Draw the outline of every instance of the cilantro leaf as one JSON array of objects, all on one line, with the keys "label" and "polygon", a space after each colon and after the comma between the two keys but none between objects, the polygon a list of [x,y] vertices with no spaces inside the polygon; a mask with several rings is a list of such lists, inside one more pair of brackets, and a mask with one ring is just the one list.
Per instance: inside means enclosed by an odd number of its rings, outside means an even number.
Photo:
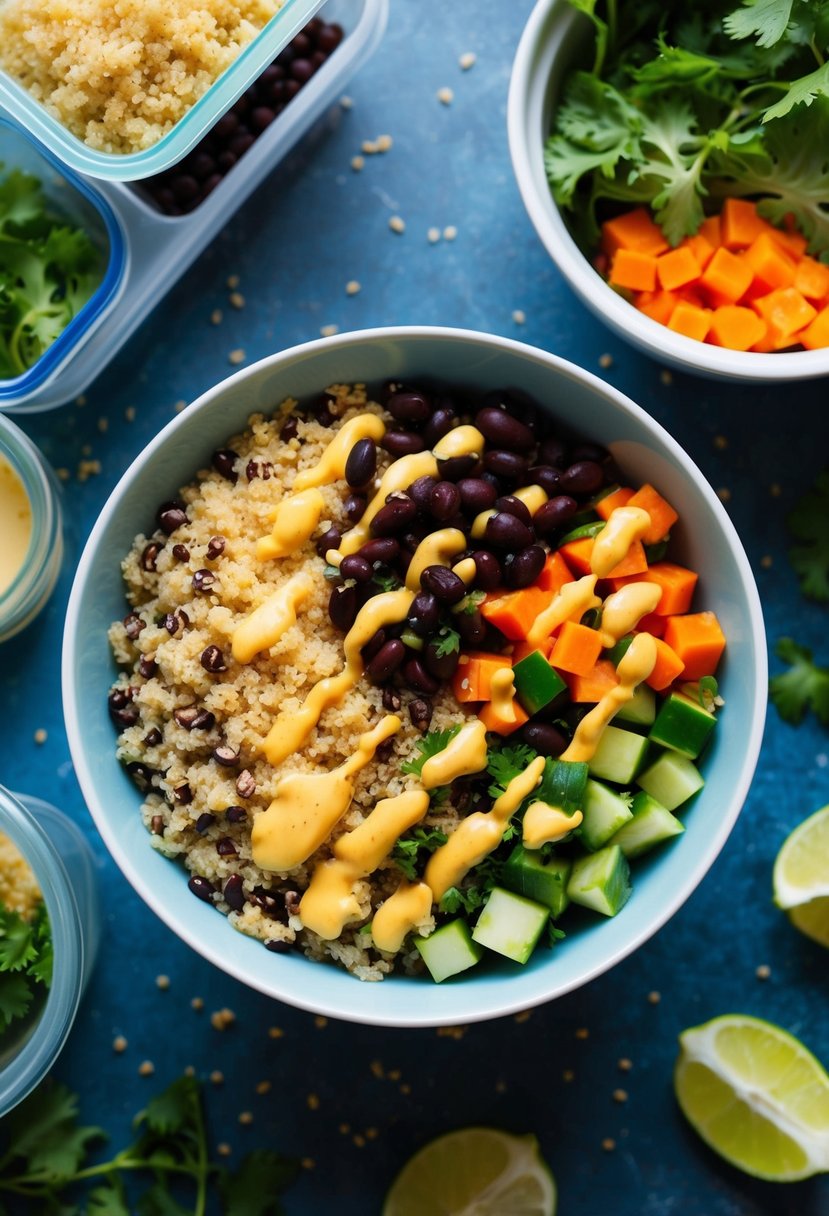
[{"label": "cilantro leaf", "polygon": [[35,960],[37,953],[32,926],[14,911],[0,904],[0,971],[20,971]]},{"label": "cilantro leaf", "polygon": [[236,1173],[223,1179],[220,1187],[223,1199],[225,1216],[281,1216],[283,1209],[278,1197],[295,1179],[298,1173],[297,1163],[269,1150],[256,1150],[247,1155]]},{"label": "cilantro leaf", "polygon": [[818,666],[813,661],[812,651],[796,643],[790,638],[783,638],[778,643],[775,651],[778,657],[791,666],[789,670],[772,678],[769,685],[771,699],[783,720],[799,726],[808,709],[812,710],[824,726],[829,726],[829,669]]},{"label": "cilantro leaf", "polygon": [[86,1216],[131,1216],[121,1180],[114,1178],[89,1193],[86,1205]]},{"label": "cilantro leaf", "polygon": [[557,112],[557,132],[548,139],[545,148],[545,169],[556,200],[559,204],[570,205],[580,181],[586,175],[598,170],[604,177],[612,178],[620,161],[625,158],[637,158],[639,154],[638,140],[642,125],[640,114],[612,85],[580,71],[572,76],[566,90],[564,103]]},{"label": "cilantro leaf", "polygon": [[447,842],[448,838],[444,831],[426,826],[418,826],[411,830],[409,834],[399,839],[394,846],[391,856],[406,878],[412,881],[417,878],[421,866],[420,857],[421,851],[430,854]]},{"label": "cilantro leaf", "polygon": [[730,37],[736,39],[755,38],[758,46],[767,48],[773,46],[782,39],[787,29],[791,15],[794,0],[743,0],[743,6],[723,18],[723,28]]},{"label": "cilantro leaf", "polygon": [[192,1122],[197,1116],[200,1105],[200,1093],[198,1084],[192,1076],[182,1076],[174,1081],[167,1089],[152,1099],[136,1119],[136,1124],[145,1123],[149,1131],[165,1135],[177,1132]]},{"label": "cilantro leaf", "polygon": [[423,767],[427,760],[444,750],[461,728],[460,723],[452,728],[436,731],[430,731],[419,740],[416,755],[411,759],[401,764],[401,770],[405,773],[420,777]]},{"label": "cilantro leaf", "polygon": [[661,100],[657,112],[646,116],[642,137],[642,148],[650,150],[638,169],[642,179],[657,186],[650,203],[657,220],[671,245],[678,245],[684,236],[695,234],[704,217],[701,196],[707,192],[701,181],[701,174],[708,148],[707,143],[698,135],[696,117],[684,102],[669,98]]},{"label": "cilantro leaf", "polygon": [[0,1031],[5,1030],[13,1020],[24,1016],[30,1007],[32,996],[31,989],[24,976],[10,973],[0,974]]},{"label": "cilantro leaf", "polygon": [[440,628],[439,639],[435,647],[435,652],[438,657],[445,657],[460,651],[460,636],[458,632],[446,626]]},{"label": "cilantro leaf", "polygon": [[814,71],[792,82],[783,97],[764,112],[763,123],[785,116],[796,106],[810,106],[818,96],[829,97],[829,64],[825,64]]},{"label": "cilantro leaf", "polygon": [[829,602],[829,470],[825,470],[818,477],[812,489],[804,495],[789,515],[787,521],[790,530],[796,539],[802,543],[790,549],[789,558],[800,579],[801,591],[806,597],[822,602]]},{"label": "cilantro leaf", "polygon": [[474,590],[466,594],[460,602],[452,607],[452,613],[458,613],[459,612],[465,615],[471,615],[475,613],[479,606],[486,598],[486,592],[479,590]]},{"label": "cilantro leaf", "polygon": [[77,1096],[64,1086],[46,1083],[40,1086],[4,1120],[4,1130],[7,1134],[4,1161],[22,1161],[25,1175],[38,1175],[52,1182],[71,1178],[84,1160],[89,1145],[102,1139],[104,1134],[100,1128],[79,1125]]},{"label": "cilantro leaf", "polygon": [[513,778],[521,774],[538,754],[534,749],[524,744],[498,744],[491,747],[488,754],[487,771],[492,780],[488,790],[490,797],[496,799],[502,795]]}]

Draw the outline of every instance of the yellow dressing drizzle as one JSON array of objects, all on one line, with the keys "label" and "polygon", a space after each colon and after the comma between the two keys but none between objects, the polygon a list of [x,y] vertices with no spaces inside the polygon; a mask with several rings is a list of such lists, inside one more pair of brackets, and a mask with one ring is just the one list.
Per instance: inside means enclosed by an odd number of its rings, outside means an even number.
[{"label": "yellow dressing drizzle", "polygon": [[258,559],[265,560],[287,556],[297,551],[308,541],[317,525],[324,508],[324,500],[318,489],[309,489],[297,494],[288,495],[274,510],[271,535],[257,540],[255,553]]},{"label": "yellow dressing drizzle", "polygon": [[321,846],[351,803],[353,792],[353,777],[371,761],[378,746],[400,729],[401,721],[396,715],[387,715],[371,730],[361,735],[356,752],[341,765],[327,773],[291,773],[280,780],[273,800],[268,808],[255,816],[251,834],[252,856],[255,864],[264,870],[287,871],[299,865]]},{"label": "yellow dressing drizzle", "polygon": [[651,518],[647,511],[637,507],[618,507],[612,511],[604,527],[595,538],[591,553],[591,571],[599,578],[607,577],[626,556],[634,541],[644,536],[651,524]]},{"label": "yellow dressing drizzle", "polygon": [[0,529],[3,543],[0,547],[0,594],[4,593],[14,582],[24,563],[30,542],[32,529],[32,508],[22,480],[8,460],[0,455]]},{"label": "yellow dressing drizzle", "polygon": [[524,846],[529,849],[539,849],[546,843],[555,843],[581,824],[584,819],[581,809],[568,816],[562,809],[537,800],[530,805],[524,815],[522,830],[522,838]]},{"label": "yellow dressing drizzle", "polygon": [[475,579],[477,572],[477,568],[473,557],[466,557],[452,566],[452,570],[467,586]]},{"label": "yellow dressing drizzle", "polygon": [[513,491],[512,497],[516,498],[526,505],[532,517],[539,509],[543,505],[547,502],[549,497],[545,490],[539,485],[534,484]]},{"label": "yellow dressing drizzle", "polygon": [[510,818],[539,782],[545,765],[545,758],[539,755],[519,774],[511,780],[505,791],[496,801],[489,812],[476,812],[463,819],[448,841],[432,854],[424,877],[438,902],[449,888],[458,884],[472,867],[480,863],[501,841]]},{"label": "yellow dressing drizzle", "polygon": [[296,610],[309,595],[313,587],[313,580],[308,573],[299,573],[290,579],[259,606],[235,628],[232,638],[232,655],[238,663],[249,663],[257,653],[276,644],[286,631],[296,623]]},{"label": "yellow dressing drizzle", "polygon": [[433,449],[433,454],[435,458],[443,460],[470,455],[480,456],[483,452],[485,441],[483,434],[475,427],[471,425],[461,425],[450,431],[440,439]]},{"label": "yellow dressing drizzle", "polygon": [[643,616],[654,611],[661,597],[661,588],[654,583],[634,582],[626,585],[606,598],[602,607],[601,634],[603,647],[609,648],[634,629]]},{"label": "yellow dressing drizzle", "polygon": [[408,933],[426,920],[430,913],[433,900],[432,889],[424,882],[410,883],[404,881],[376,912],[372,922],[372,937],[377,948],[389,953],[395,953],[400,950]]},{"label": "yellow dressing drizzle", "polygon": [[527,635],[528,642],[533,645],[537,645],[550,636],[555,629],[565,621],[571,620],[579,621],[587,610],[600,606],[601,600],[595,594],[596,576],[591,574],[573,582],[564,584],[555,596],[547,608],[542,611],[533,623]]},{"label": "yellow dressing drizzle", "polygon": [[617,668],[619,684],[607,692],[589,713],[580,722],[569,745],[560,758],[569,761],[589,761],[593,756],[604,729],[618,710],[633,697],[636,687],[650,675],[656,662],[657,655],[655,639],[649,633],[639,633],[634,638],[626,653],[620,661]]},{"label": "yellow dressing drizzle", "polygon": [[455,528],[444,528],[436,531],[425,537],[418,545],[412,557],[406,576],[406,586],[416,592],[420,589],[420,579],[423,572],[430,565],[450,566],[451,560],[466,548],[467,542],[463,532]]},{"label": "yellow dressing drizzle", "polygon": [[294,482],[294,489],[298,491],[317,486],[327,485],[344,477],[346,463],[352,447],[360,440],[368,438],[378,442],[383,438],[386,428],[381,418],[374,414],[364,413],[351,419],[343,425],[328,445],[316,465],[311,468],[298,473]]},{"label": "yellow dressing drizzle", "polygon": [[476,719],[466,722],[443,750],[426,760],[421,771],[421,783],[427,791],[449,783],[462,776],[479,772],[487,766],[486,729],[484,723]]},{"label": "yellow dressing drizzle", "polygon": [[370,538],[370,523],[379,510],[383,507],[389,494],[405,490],[413,481],[422,476],[437,474],[437,461],[431,452],[421,452],[402,457],[391,464],[384,473],[375,494],[370,501],[360,521],[344,535],[339,546],[339,553],[344,556],[354,553]]}]

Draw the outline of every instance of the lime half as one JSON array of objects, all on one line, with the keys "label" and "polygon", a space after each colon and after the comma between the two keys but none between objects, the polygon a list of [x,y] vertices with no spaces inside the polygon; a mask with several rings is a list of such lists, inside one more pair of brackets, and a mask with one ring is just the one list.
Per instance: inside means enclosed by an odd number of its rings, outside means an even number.
[{"label": "lime half", "polygon": [[382,1216],[541,1216],[554,1216],[556,1205],[556,1189],[551,1173],[540,1155],[536,1139],[533,1135],[517,1136],[487,1128],[467,1128],[447,1134],[429,1143],[412,1157],[397,1176],[386,1198]]},{"label": "lime half", "polygon": [[674,1074],[675,1093],[683,1113],[705,1142],[723,1158],[754,1177],[781,1182],[799,1180],[829,1169],[829,1077],[815,1057],[794,1037],[776,1026],[756,1018],[737,1014],[724,1016],[685,1031],[680,1037],[681,1051]]},{"label": "lime half", "polygon": [[787,837],[776,858],[773,874],[773,888],[775,904],[787,911],[793,924],[805,934],[829,948],[829,805],[806,819]]}]

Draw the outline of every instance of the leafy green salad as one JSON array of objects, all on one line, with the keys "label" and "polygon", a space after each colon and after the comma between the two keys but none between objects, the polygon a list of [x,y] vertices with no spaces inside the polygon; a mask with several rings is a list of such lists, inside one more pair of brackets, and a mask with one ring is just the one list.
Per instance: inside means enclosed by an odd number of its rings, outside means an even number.
[{"label": "leafy green salad", "polygon": [[27,919],[0,901],[0,1047],[10,1026],[28,1014],[40,999],[44,998],[51,984],[53,961],[52,936],[45,903],[40,903],[31,918]]}]

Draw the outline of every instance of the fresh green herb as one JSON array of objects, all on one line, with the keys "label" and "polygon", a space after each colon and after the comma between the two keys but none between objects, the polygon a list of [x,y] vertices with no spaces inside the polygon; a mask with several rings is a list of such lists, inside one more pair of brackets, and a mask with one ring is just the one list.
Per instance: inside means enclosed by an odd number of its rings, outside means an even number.
[{"label": "fresh green herb", "polygon": [[482,906],[486,898],[486,894],[476,885],[461,888],[454,886],[447,890],[439,902],[439,911],[452,915],[460,910],[467,914],[471,914]]},{"label": "fresh green herb", "polygon": [[339,568],[334,565],[326,563],[323,569],[323,575],[326,580],[332,581],[340,578]]},{"label": "fresh green herb", "polygon": [[789,670],[771,678],[770,683],[770,697],[784,721],[797,726],[803,719],[808,709],[812,710],[824,726],[829,726],[829,668],[820,667],[813,662],[812,651],[796,643],[790,638],[781,638],[776,647],[777,656],[791,666]]},{"label": "fresh green herb", "polygon": [[[179,1077],[135,1118],[135,1140],[107,1161],[88,1163],[90,1148],[107,1138],[101,1128],[79,1124],[77,1096],[63,1086],[45,1083],[3,1120],[0,1154],[0,1193],[14,1197],[14,1213],[31,1213],[35,1216],[69,1216],[82,1210],[77,1206],[79,1185],[83,1187],[87,1216],[128,1216],[137,1211],[143,1216],[204,1216],[211,1194],[218,1194],[224,1216],[281,1216],[284,1210],[278,1197],[297,1175],[296,1165],[275,1152],[263,1149],[246,1155],[235,1174],[210,1161],[200,1085],[193,1077]],[[147,1180],[136,1200],[130,1180],[143,1178]]]},{"label": "fresh green herb", "polygon": [[27,920],[0,902],[0,1033],[6,1031],[12,1022],[25,1016],[38,996],[44,997],[51,985],[53,958],[51,933],[47,911],[44,903],[39,904],[31,920]]},{"label": "fresh green herb", "polygon": [[387,568],[381,567],[375,567],[375,571],[372,580],[375,584],[379,586],[384,593],[398,589],[402,585],[397,575]]},{"label": "fresh green herb", "polygon": [[420,739],[417,746],[417,754],[410,760],[401,763],[401,770],[405,773],[420,777],[423,767],[427,760],[444,750],[461,728],[460,724],[443,730],[429,732]]},{"label": "fresh green herb", "polygon": [[802,592],[806,597],[822,602],[829,602],[829,470],[825,470],[818,477],[813,488],[805,494],[788,517],[787,523],[794,537],[800,543],[790,550],[789,558],[799,578]]},{"label": "fresh green herb", "polygon": [[525,744],[495,744],[489,750],[487,764],[487,772],[492,779],[488,792],[490,797],[496,799],[502,795],[511,781],[523,772],[536,757],[538,753]]},{"label": "fresh green herb", "polygon": [[11,378],[21,375],[36,362],[62,333],[95,292],[102,279],[101,255],[83,231],[69,226],[49,211],[41,183],[34,177],[14,169],[0,183],[0,377]]},{"label": "fresh green herb", "polygon": [[718,682],[714,676],[708,675],[700,678],[698,682],[698,697],[701,707],[709,712],[713,712],[716,706],[719,693],[718,690]]},{"label": "fresh green herb", "polygon": [[471,591],[452,608],[452,612],[468,615],[472,615],[486,598],[486,592],[479,590]]},{"label": "fresh green herb", "polygon": [[460,636],[458,632],[444,625],[439,631],[438,640],[435,649],[437,657],[445,657],[460,651]]},{"label": "fresh green herb", "polygon": [[546,931],[547,935],[547,940],[546,944],[551,948],[555,947],[560,941],[566,939],[566,933],[555,925],[551,918],[547,923]]},{"label": "fresh green herb", "polygon": [[414,828],[408,835],[399,839],[396,843],[392,852],[392,857],[406,878],[412,881],[417,878],[421,868],[420,853],[430,854],[447,842],[448,836],[438,829],[420,826]]}]

